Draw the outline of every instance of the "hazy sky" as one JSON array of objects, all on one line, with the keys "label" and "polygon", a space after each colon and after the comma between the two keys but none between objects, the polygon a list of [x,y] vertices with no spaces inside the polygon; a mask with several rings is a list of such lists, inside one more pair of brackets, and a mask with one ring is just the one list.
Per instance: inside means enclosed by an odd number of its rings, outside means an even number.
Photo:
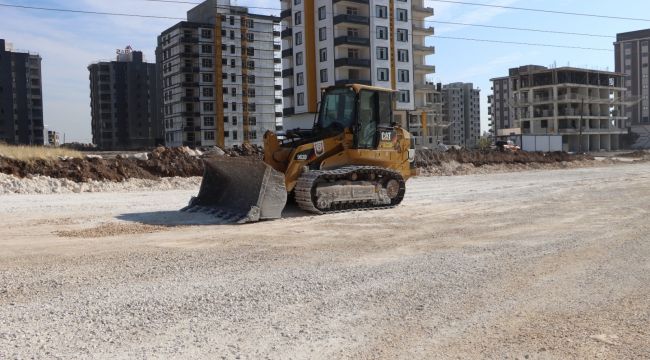
[{"label": "hazy sky", "polygon": [[[137,50],[142,50],[149,61],[155,62],[154,52],[157,34],[179,21],[97,15],[74,14],[0,7],[0,37],[13,44],[15,49],[26,50],[39,53],[43,58],[44,111],[45,124],[50,128],[65,133],[67,141],[91,142],[88,67],[91,62],[114,58],[115,50],[130,45]],[[435,8],[435,16],[429,20],[500,26],[519,27],[607,35],[612,37],[590,37],[439,24],[432,23],[439,36],[564,45],[597,48],[612,50],[615,33],[650,28],[650,1],[644,0],[598,1],[588,0],[467,0],[472,2],[626,17],[648,17],[647,21],[618,20],[480,7],[425,0],[427,5]],[[436,47],[436,54],[427,61],[437,67],[437,73],[430,79],[439,82],[472,82],[481,89],[483,130],[487,128],[487,96],[490,91],[489,78],[506,75],[510,67],[529,64],[585,67],[614,70],[614,52],[488,43],[438,38],[432,37],[427,42]],[[192,5],[133,0],[5,0],[0,3],[84,10],[166,16],[183,18]],[[240,0],[235,4],[263,7],[280,8],[280,0]],[[252,11],[269,14],[275,11],[256,9]]]}]

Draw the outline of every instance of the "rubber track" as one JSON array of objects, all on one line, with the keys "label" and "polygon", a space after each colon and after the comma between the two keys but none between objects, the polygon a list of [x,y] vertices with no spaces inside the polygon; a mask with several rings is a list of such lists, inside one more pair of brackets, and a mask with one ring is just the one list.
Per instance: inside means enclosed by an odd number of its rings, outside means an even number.
[{"label": "rubber track", "polygon": [[[313,170],[306,173],[300,177],[294,190],[296,202],[301,209],[315,214],[334,213],[365,210],[375,210],[395,208],[403,199],[405,192],[405,182],[401,174],[393,170],[379,167],[367,166],[346,166],[337,169],[327,170]],[[329,181],[344,180],[349,180],[351,174],[356,173],[363,175],[371,174],[380,175],[384,178],[388,177],[399,181],[400,185],[399,195],[394,199],[390,205],[374,205],[357,201],[341,203],[337,203],[336,208],[325,210],[318,209],[314,202],[316,189],[314,185],[318,184],[319,180],[324,179]]]}]

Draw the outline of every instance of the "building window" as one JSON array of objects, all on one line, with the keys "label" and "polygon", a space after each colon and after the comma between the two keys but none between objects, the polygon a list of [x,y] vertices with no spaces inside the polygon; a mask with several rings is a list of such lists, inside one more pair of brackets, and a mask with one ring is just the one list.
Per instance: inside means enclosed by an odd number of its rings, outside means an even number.
[{"label": "building window", "polygon": [[254,37],[254,33],[248,32],[246,34],[246,38],[248,42],[254,42],[255,38]]},{"label": "building window", "polygon": [[237,125],[238,121],[236,116],[232,116],[232,125],[235,126]]},{"label": "building window", "polygon": [[347,31],[347,36],[350,37],[359,37],[359,33],[358,29],[354,28],[348,28]]},{"label": "building window", "polygon": [[298,52],[296,53],[295,62],[297,66],[302,65],[303,65],[303,52]]},{"label": "building window", "polygon": [[319,50],[319,54],[320,62],[324,62],[327,61],[327,48],[323,48]]},{"label": "building window", "polygon": [[397,29],[397,41],[404,42],[408,42],[408,30],[404,29]]},{"label": "building window", "polygon": [[320,72],[320,82],[323,83],[327,82],[328,81],[327,70],[328,69],[321,69]]},{"label": "building window", "polygon": [[302,43],[302,32],[296,32],[295,37],[295,45],[301,45]]},{"label": "building window", "polygon": [[230,63],[230,67],[233,68],[237,67],[236,66],[236,61],[235,59],[231,59]]},{"label": "building window", "polygon": [[211,54],[212,52],[212,46],[210,45],[202,45],[201,50],[202,53],[206,53]]},{"label": "building window", "polygon": [[255,62],[251,60],[250,59],[247,63],[247,65],[248,69],[252,70],[255,69]]},{"label": "building window", "polygon": [[205,82],[209,83],[213,82],[213,75],[208,73],[204,73],[203,75],[202,73],[202,78],[203,82]]},{"label": "building window", "polygon": [[204,134],[204,140],[213,140],[215,139],[215,135],[214,131],[205,131]]},{"label": "building window", "polygon": [[249,29],[253,29],[254,27],[254,20],[252,19],[247,19],[247,26]]},{"label": "building window", "polygon": [[318,8],[318,19],[320,20],[324,20],[326,17],[326,7],[324,6],[322,6]]},{"label": "building window", "polygon": [[210,87],[204,87],[202,90],[203,96],[206,97],[212,97],[214,94],[214,89]]},{"label": "building window", "polygon": [[404,49],[398,49],[398,61],[401,62],[408,62],[409,60],[409,55],[408,50]]},{"label": "building window", "polygon": [[296,84],[297,86],[301,86],[304,85],[304,76],[302,72],[298,73],[297,72],[296,79]]},{"label": "building window", "polygon": [[201,37],[209,39],[212,38],[212,31],[207,29],[202,29],[201,32]]},{"label": "building window", "polygon": [[357,16],[359,15],[359,11],[358,8],[354,7],[346,7],[346,14],[348,15]]},{"label": "building window", "polygon": [[398,102],[403,103],[409,103],[410,101],[410,94],[408,90],[400,90],[398,93]]},{"label": "building window", "polygon": [[237,130],[233,130],[232,133],[232,138],[233,140],[237,140],[238,138]]},{"label": "building window", "polygon": [[251,126],[255,126],[257,125],[256,118],[257,117],[251,116],[249,119],[249,125]]},{"label": "building window", "polygon": [[215,125],[214,117],[204,117],[204,126],[209,127],[210,127]]},{"label": "building window", "polygon": [[205,68],[212,68],[213,66],[213,64],[212,59],[211,59],[206,58],[202,59],[202,66]]},{"label": "building window", "polygon": [[231,89],[231,93],[230,91],[232,97],[235,97],[237,94],[237,89],[236,87],[232,87]]},{"label": "building window", "polygon": [[231,75],[231,82],[235,83],[236,81],[236,79],[237,75],[233,73]]},{"label": "building window", "polygon": [[388,14],[387,8],[386,6],[376,5],[376,15],[374,15],[378,18],[387,18]]},{"label": "building window", "polygon": [[256,96],[256,92],[255,88],[249,88],[248,91],[248,97],[254,97]]},{"label": "building window", "polygon": [[235,20],[234,16],[230,16],[229,20],[230,24],[231,25],[235,25]]},{"label": "building window", "polygon": [[376,38],[379,39],[388,39],[388,28],[384,26],[377,26],[376,29]]},{"label": "building window", "polygon": [[302,92],[297,94],[297,105],[299,106],[303,106],[304,104],[304,92],[303,94]]},{"label": "building window", "polygon": [[388,68],[378,68],[377,71],[377,77],[378,81],[388,81],[389,79],[389,72]]},{"label": "building window", "polygon": [[214,104],[211,102],[204,102],[203,105],[203,110],[206,111],[214,111]]},{"label": "building window", "polygon": [[235,54],[235,45],[230,45],[230,52],[231,54]]},{"label": "building window", "polygon": [[294,5],[297,5],[301,4],[301,0],[294,0]]},{"label": "building window", "polygon": [[301,12],[299,11],[294,14],[294,25],[301,25],[302,23],[301,18]]},{"label": "building window", "polygon": [[398,72],[398,81],[401,82],[409,82],[409,71],[407,70],[399,69]]},{"label": "building window", "polygon": [[376,49],[377,55],[377,59],[380,60],[388,60],[388,48],[386,47],[377,47]]},{"label": "building window", "polygon": [[397,8],[397,20],[405,22],[408,21],[408,11],[405,9]]},{"label": "building window", "polygon": [[247,47],[246,52],[247,50],[247,55],[249,56],[253,56],[255,55],[255,51],[254,47]]},{"label": "building window", "polygon": [[326,27],[323,27],[319,28],[319,41],[323,41],[326,40],[327,36],[327,29]]},{"label": "building window", "polygon": [[231,105],[232,112],[233,111],[237,111],[237,104],[236,102],[232,102]]}]

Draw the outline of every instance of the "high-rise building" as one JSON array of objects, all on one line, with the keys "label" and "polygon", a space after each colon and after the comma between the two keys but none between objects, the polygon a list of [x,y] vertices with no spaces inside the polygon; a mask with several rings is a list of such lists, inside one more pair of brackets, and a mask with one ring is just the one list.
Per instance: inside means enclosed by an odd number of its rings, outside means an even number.
[{"label": "high-rise building", "polygon": [[164,31],[158,38],[157,61],[161,70],[165,139],[167,146],[211,146],[230,147],[247,143],[262,145],[264,133],[269,130],[274,131],[281,125],[280,35],[277,17],[249,13],[248,8],[230,5],[228,0],[208,0],[187,12],[188,21],[181,22]]},{"label": "high-rise building", "polygon": [[469,148],[476,148],[481,135],[480,128],[480,90],[474,88],[473,83],[452,83],[442,87],[442,107],[443,117],[448,125],[444,144],[457,145]]},{"label": "high-rise building", "polygon": [[561,135],[564,151],[588,151],[615,150],[621,148],[621,136],[627,133],[627,118],[623,115],[624,101],[624,74],[614,72],[566,67],[548,68],[541,66],[530,65],[509,69],[509,76],[492,79],[494,92],[491,96],[490,114],[497,138],[512,135]]},{"label": "high-rise building", "polygon": [[630,100],[624,114],[630,120],[632,133],[636,134],[637,138],[632,146],[639,148],[650,148],[650,74],[649,70],[650,62],[650,29],[617,34],[617,40],[614,44],[615,48],[615,68],[617,72],[625,74],[625,80],[623,85],[626,89],[626,98]]},{"label": "high-rise building", "polygon": [[434,14],[434,9],[424,6],[423,0],[281,0],[283,87],[285,128],[311,127],[321,97],[321,89],[328,86],[355,83],[391,88],[396,91],[395,121],[419,135],[421,142],[432,143],[436,122],[441,120],[439,103],[435,86],[426,76],[435,72],[435,67],[427,63],[426,58],[434,53],[434,47],[425,45],[425,37],[433,35],[434,29],[424,20]]},{"label": "high-rise building", "polygon": [[127,47],[123,50],[118,50],[116,60],[98,62],[88,66],[90,83],[91,113],[91,124],[93,139],[93,143],[103,150],[118,150],[141,149],[158,145],[163,143],[163,132],[158,92],[159,83],[155,64],[144,62],[143,53]]},{"label": "high-rise building", "polygon": [[515,126],[514,116],[515,112],[511,100],[513,96],[511,92],[510,83],[510,79],[507,75],[506,77],[502,77],[491,79],[492,84],[491,88],[492,94],[488,96],[488,111],[490,131],[492,136],[497,136],[498,133],[505,134],[510,134],[510,132]]},{"label": "high-rise building", "polygon": [[11,144],[44,145],[43,101],[42,94],[41,57],[37,54],[14,51],[4,39],[0,39],[0,140]]}]

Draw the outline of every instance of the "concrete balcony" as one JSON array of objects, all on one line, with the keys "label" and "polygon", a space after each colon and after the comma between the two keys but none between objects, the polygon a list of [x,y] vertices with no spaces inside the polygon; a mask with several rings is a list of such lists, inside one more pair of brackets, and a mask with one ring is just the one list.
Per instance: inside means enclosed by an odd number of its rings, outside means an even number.
[{"label": "concrete balcony", "polygon": [[369,47],[370,43],[370,42],[369,38],[364,37],[344,36],[340,36],[334,39],[334,46],[347,45],[366,47]]},{"label": "concrete balcony", "polygon": [[341,24],[351,24],[368,25],[369,23],[369,19],[367,16],[353,15],[343,14],[339,14],[341,15],[336,15],[333,20],[334,25]]},{"label": "concrete balcony", "polygon": [[415,72],[421,72],[429,74],[430,73],[435,73],[436,68],[432,65],[416,64],[415,63],[414,68]]},{"label": "concrete balcony", "polygon": [[292,37],[292,29],[290,28],[286,28],[288,29],[282,30],[281,34],[281,38],[283,39],[287,38]]},{"label": "concrete balcony", "polygon": [[282,58],[289,57],[291,57],[293,54],[293,48],[287,48],[289,49],[284,49],[281,54]]},{"label": "concrete balcony", "polygon": [[290,18],[291,18],[291,15],[292,11],[290,7],[289,9],[288,9],[281,11],[280,16],[281,19]]},{"label": "concrete balcony", "polygon": [[294,107],[290,107],[288,108],[284,108],[283,111],[283,116],[287,117],[295,114],[295,109]]},{"label": "concrete balcony", "polygon": [[431,55],[435,54],[435,48],[434,46],[414,45],[413,46],[413,51],[417,53],[423,53],[427,55]]},{"label": "concrete balcony", "polygon": [[285,78],[289,77],[294,75],[294,69],[292,68],[288,69],[286,69],[282,70],[282,77]]},{"label": "concrete balcony", "polygon": [[345,67],[343,66],[352,67],[358,67],[369,68],[370,66],[370,60],[368,59],[363,59],[345,58],[335,59],[335,66],[338,67]]},{"label": "concrete balcony", "polygon": [[411,9],[412,9],[413,16],[417,18],[424,18],[429,17],[434,15],[434,9],[430,7],[425,7],[413,4]]},{"label": "concrete balcony", "polygon": [[294,95],[294,88],[285,88],[287,89],[283,89],[282,92],[283,97],[289,97]]},{"label": "concrete balcony", "polygon": [[429,36],[433,36],[435,32],[433,27],[427,27],[419,25],[413,24],[413,31],[415,34]]},{"label": "concrete balcony", "polygon": [[414,84],[414,88],[416,91],[429,92],[434,91],[436,90],[436,86],[433,84],[416,84],[418,83]]}]

